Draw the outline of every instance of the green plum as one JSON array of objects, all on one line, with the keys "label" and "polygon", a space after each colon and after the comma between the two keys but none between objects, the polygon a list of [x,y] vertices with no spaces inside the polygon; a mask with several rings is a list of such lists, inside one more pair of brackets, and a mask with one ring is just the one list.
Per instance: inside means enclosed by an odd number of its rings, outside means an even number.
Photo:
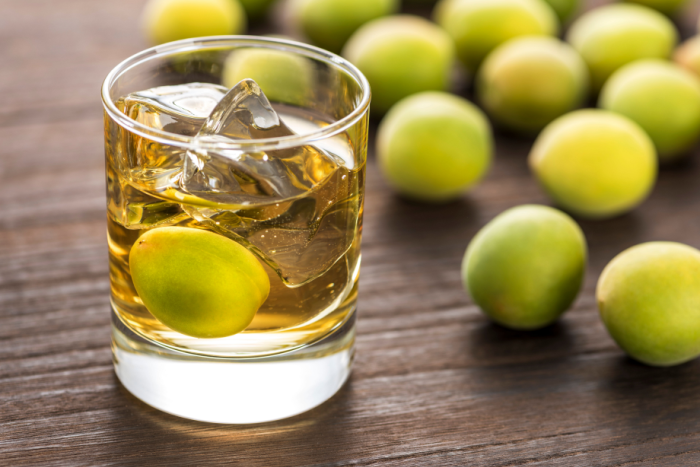
[{"label": "green plum", "polygon": [[377,154],[380,168],[390,185],[406,197],[429,202],[443,202],[454,198],[481,179],[488,169],[492,158],[492,138],[490,126],[486,118],[478,108],[466,100],[448,93],[436,92],[425,92],[404,99],[391,109],[379,126],[377,137]]},{"label": "green plum", "polygon": [[536,205],[524,205],[507,210],[488,223],[471,241],[466,251],[462,264],[462,278],[465,288],[485,314],[497,323],[510,328],[522,330],[534,330],[551,324],[570,307],[580,290],[586,269],[587,251],[585,238],[580,228],[569,216],[553,208]]},{"label": "green plum", "polygon": [[312,63],[305,57],[281,50],[257,48],[243,48],[232,51],[225,61],[222,76],[223,84],[230,88],[242,80],[247,78],[254,79],[270,101],[300,106],[305,105],[315,87]]},{"label": "green plum", "polygon": [[557,203],[567,210],[583,217],[594,218],[606,218],[615,216],[631,210],[643,201],[653,188],[657,173],[657,158],[654,146],[648,135],[635,123],[626,117],[608,111],[588,109],[576,111],[559,118],[546,127],[537,139],[529,155],[529,165],[542,186]]},{"label": "green plum", "polygon": [[554,11],[541,0],[441,0],[435,7],[434,17],[437,23],[443,27],[454,41],[458,56],[469,71],[475,72],[481,63],[491,51],[501,44],[516,37],[530,35],[556,35],[558,31],[558,21]]},{"label": "green plum", "polygon": [[606,266],[598,282],[596,295],[601,318],[611,336],[629,356],[643,363],[654,366],[671,366],[689,361],[700,355],[700,251],[687,245],[671,242],[651,242],[635,246],[621,253]]},{"label": "green plum", "polygon": [[663,162],[673,160],[686,154],[697,141],[700,134],[700,80],[690,72],[673,63],[659,60],[643,60],[629,64],[615,72],[606,83],[602,90],[599,103],[599,107],[624,115],[639,124],[651,138],[655,145],[659,158]]},{"label": "green plum", "polygon": [[580,6],[580,0],[545,0],[546,3],[550,5],[557,15],[561,23],[567,22],[578,10]]},{"label": "green plum", "polygon": [[361,27],[350,39],[343,50],[343,56],[356,65],[366,75],[372,90],[372,111],[381,114],[385,113],[392,105],[409,95],[424,91],[442,91],[448,89],[454,60],[454,47],[449,37],[441,28],[420,17],[408,15],[400,15],[375,20]]},{"label": "green plum", "polygon": [[683,5],[687,3],[687,0],[624,0],[629,3],[634,3],[648,7],[656,10],[667,15],[675,14]]},{"label": "green plum", "polygon": [[573,48],[555,38],[531,36],[513,39],[495,49],[484,62],[478,73],[476,87],[476,93],[482,105],[494,120],[511,129],[525,133],[538,132],[554,119],[581,106],[586,98],[588,90],[588,73],[585,63]]},{"label": "green plum", "polygon": [[161,322],[172,329],[183,334],[200,338],[218,338],[233,335],[245,329],[269,295],[270,287],[269,279],[260,261],[244,247],[232,240],[209,231],[180,227],[162,227],[151,230],[140,236],[134,244],[129,255],[130,270],[135,288],[147,309]]},{"label": "green plum", "polygon": [[629,4],[612,4],[592,10],[582,16],[573,23],[567,35],[567,40],[581,55],[589,68],[592,86],[595,91],[599,91],[610,75],[622,66],[639,59],[650,58],[669,59],[678,38],[678,34],[672,22],[663,15],[647,7]]},{"label": "green plum", "polygon": [[698,77],[700,77],[700,34],[687,40],[678,47],[674,53],[673,58],[674,62],[693,73]]},{"label": "green plum", "polygon": [[353,33],[364,24],[374,19],[393,14],[398,10],[400,0],[301,0],[297,2],[297,10],[296,14],[304,33],[314,44],[333,52],[340,52],[343,46]]},{"label": "green plum", "polygon": [[258,19],[264,16],[270,6],[275,0],[238,0],[243,7],[249,19]]},{"label": "green plum", "polygon": [[142,19],[143,29],[149,41],[155,44],[159,44],[184,39],[205,36],[217,35],[240,34],[245,30],[246,24],[245,12],[237,0],[149,0],[144,9]]}]

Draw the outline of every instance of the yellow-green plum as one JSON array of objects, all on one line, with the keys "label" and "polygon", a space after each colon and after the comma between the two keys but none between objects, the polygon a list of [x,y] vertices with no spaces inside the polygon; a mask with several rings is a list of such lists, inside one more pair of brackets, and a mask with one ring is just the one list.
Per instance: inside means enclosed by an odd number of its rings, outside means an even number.
[{"label": "yellow-green plum", "polygon": [[674,62],[691,72],[700,78],[700,36],[694,36],[681,44],[676,50],[673,55]]},{"label": "yellow-green plum", "polygon": [[230,88],[242,80],[248,78],[253,79],[271,101],[301,106],[305,104],[314,88],[314,76],[312,64],[307,58],[281,50],[254,48],[243,48],[232,51],[225,61],[222,76],[223,84]]},{"label": "yellow-green plum", "polygon": [[434,17],[436,22],[443,27],[454,41],[458,56],[468,70],[475,72],[488,54],[499,45],[516,37],[530,35],[556,35],[559,27],[557,17],[553,10],[541,0],[442,0],[435,6]]},{"label": "yellow-green plum", "polygon": [[588,73],[585,63],[572,47],[554,38],[532,36],[513,39],[495,49],[484,62],[477,75],[476,93],[482,105],[494,120],[506,127],[524,133],[533,133],[539,131],[556,118],[581,106],[586,98],[588,90]]},{"label": "yellow-green plum", "polygon": [[678,34],[672,22],[659,12],[643,6],[628,4],[612,4],[592,10],[577,19],[572,25],[566,39],[581,55],[589,68],[593,88],[597,93],[612,73],[621,67],[636,60],[647,58],[669,59],[678,39]]},{"label": "yellow-green plum", "polygon": [[270,6],[275,0],[238,0],[243,7],[249,19],[258,19],[264,16]]},{"label": "yellow-green plum", "polygon": [[657,173],[657,157],[652,141],[642,128],[626,117],[608,111],[588,109],[576,111],[559,118],[546,127],[538,137],[529,155],[529,165],[542,186],[558,205],[575,214],[589,218],[609,218],[631,210],[643,201],[653,188]]},{"label": "yellow-green plum", "polygon": [[356,65],[366,76],[370,84],[372,92],[372,112],[383,114],[398,101],[412,94],[424,91],[442,91],[448,89],[454,60],[454,47],[449,37],[443,30],[434,24],[420,17],[408,15],[400,15],[374,20],[361,27],[350,39],[343,50],[343,56]]},{"label": "yellow-green plum", "polygon": [[586,269],[587,251],[585,238],[580,228],[569,216],[553,208],[537,205],[524,205],[507,210],[488,223],[471,241],[466,251],[462,264],[462,276],[464,287],[484,313],[497,323],[510,328],[522,330],[534,330],[551,324],[570,307],[580,290]]},{"label": "yellow-green plum", "polygon": [[478,108],[466,100],[448,93],[434,92],[425,92],[404,99],[391,109],[379,126],[377,137],[377,154],[380,168],[388,182],[400,193],[407,197],[428,202],[442,202],[455,198],[482,178],[488,169],[492,158],[492,135],[488,120]]},{"label": "yellow-green plum", "polygon": [[576,13],[580,6],[580,0],[545,0],[546,3],[550,5],[557,15],[561,23],[563,23],[569,20]]},{"label": "yellow-green plum", "polygon": [[654,9],[667,15],[670,15],[677,12],[683,5],[687,3],[687,0],[624,0],[629,3],[633,3],[641,5]]},{"label": "yellow-green plum", "polygon": [[149,0],[145,7],[142,17],[142,26],[148,40],[154,44],[159,44],[184,39],[205,36],[217,35],[240,34],[246,29],[246,15],[238,0]]},{"label": "yellow-green plum", "polygon": [[674,160],[686,154],[697,141],[700,134],[700,80],[690,72],[673,63],[659,60],[642,60],[627,65],[614,73],[602,89],[599,103],[600,107],[623,115],[633,120],[643,128],[654,142],[659,158],[662,162]]},{"label": "yellow-green plum", "polygon": [[395,13],[399,6],[399,0],[300,0],[297,4],[298,11],[296,13],[302,29],[305,34],[314,44],[333,52],[340,52],[343,46],[353,33],[364,24],[372,20]]},{"label": "yellow-green plum", "polygon": [[172,329],[183,334],[200,338],[218,338],[233,335],[245,329],[268,296],[270,288],[269,278],[259,260],[245,248],[232,240],[209,231],[180,227],[161,227],[149,231],[139,237],[131,249],[129,257],[130,269],[134,285],[146,308],[161,322]]},{"label": "yellow-green plum", "polygon": [[650,242],[635,246],[621,253],[608,264],[599,279],[596,293],[600,315],[610,335],[627,354],[638,361],[654,366],[671,366],[689,361],[700,355],[700,251],[687,245],[671,242]]}]

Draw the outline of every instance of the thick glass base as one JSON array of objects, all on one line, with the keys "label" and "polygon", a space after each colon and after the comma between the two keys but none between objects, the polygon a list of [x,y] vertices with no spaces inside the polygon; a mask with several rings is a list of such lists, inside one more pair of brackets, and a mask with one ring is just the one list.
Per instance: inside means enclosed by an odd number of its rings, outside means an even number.
[{"label": "thick glass base", "polygon": [[125,326],[113,312],[112,323],[112,343],[115,371],[122,384],[135,396],[155,408],[174,415],[194,420],[217,423],[244,424],[272,421],[290,417],[312,409],[332,397],[346,381],[350,373],[354,354],[355,322],[354,316],[332,335],[313,345],[290,353],[265,358],[245,359],[211,358],[182,353],[157,345],[138,336]]}]

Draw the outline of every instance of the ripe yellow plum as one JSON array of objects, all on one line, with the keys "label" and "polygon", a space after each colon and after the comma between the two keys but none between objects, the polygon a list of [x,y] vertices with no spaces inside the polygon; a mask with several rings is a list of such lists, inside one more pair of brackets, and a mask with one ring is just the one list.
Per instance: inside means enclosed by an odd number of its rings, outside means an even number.
[{"label": "ripe yellow plum", "polygon": [[434,17],[436,22],[445,29],[455,43],[458,57],[470,71],[475,72],[481,63],[491,51],[501,44],[516,37],[530,35],[556,35],[559,27],[556,13],[541,0],[441,0],[435,7]]},{"label": "ripe yellow plum", "polygon": [[572,25],[566,39],[581,55],[588,66],[590,72],[592,87],[597,93],[611,74],[621,67],[636,60],[647,58],[655,58],[664,59],[669,58],[678,40],[678,34],[672,22],[663,15],[647,7],[629,4],[612,4],[592,10],[577,19]]},{"label": "ripe yellow plum", "polygon": [[450,94],[437,92],[425,92],[406,98],[391,109],[379,126],[377,138],[377,154],[380,167],[386,179],[399,192],[407,197],[430,202],[441,202],[453,199],[480,180],[488,169],[492,158],[492,138],[490,126],[486,118],[478,108],[464,99]]},{"label": "ripe yellow plum", "polygon": [[588,94],[588,73],[585,63],[572,47],[554,38],[533,36],[514,39],[498,47],[487,57],[477,76],[476,93],[482,105],[494,120],[511,129],[525,133],[537,132],[556,118],[581,106]]},{"label": "ripe yellow plum", "polygon": [[301,106],[305,105],[314,87],[314,78],[312,63],[305,57],[281,50],[258,48],[245,48],[232,51],[225,61],[222,76],[223,84],[230,88],[234,86],[243,79],[252,79],[258,84],[265,95],[271,101]]},{"label": "ripe yellow plum", "polygon": [[537,329],[552,323],[571,306],[581,287],[586,269],[587,251],[585,237],[575,221],[562,212],[550,207],[535,205],[524,205],[507,210],[488,223],[472,240],[465,254],[462,265],[462,277],[465,288],[482,311],[494,321],[509,328],[525,330]]},{"label": "ripe yellow plum", "polygon": [[671,242],[651,242],[635,246],[621,253],[606,266],[598,282],[596,295],[601,318],[612,337],[628,355],[637,360],[652,366],[670,366],[680,364],[700,356],[700,251],[687,245]]},{"label": "ripe yellow plum", "polygon": [[145,7],[142,17],[142,26],[146,36],[151,43],[158,44],[184,39],[204,36],[236,34],[243,33],[246,27],[246,14],[238,0],[149,0]]},{"label": "ripe yellow plum", "polygon": [[244,247],[225,237],[209,231],[180,227],[161,227],[149,231],[138,238],[131,249],[129,257],[130,269],[135,288],[147,309],[161,322],[177,332],[199,338],[214,338],[230,336],[243,330],[249,325],[257,311],[267,298],[270,290],[269,279],[260,261]]},{"label": "ripe yellow plum", "polygon": [[686,154],[697,141],[700,136],[700,80],[690,72],[673,63],[659,60],[643,60],[629,64],[615,72],[602,89],[599,104],[601,108],[616,112],[629,118],[641,126],[651,138],[661,161],[670,161]]},{"label": "ripe yellow plum", "polygon": [[575,214],[590,218],[606,218],[615,216],[633,209],[647,197],[655,183],[658,162],[654,145],[642,128],[626,117],[605,110],[579,110],[559,118],[546,127],[536,140],[529,156],[529,165],[542,186],[558,205]]},{"label": "ripe yellow plum", "polygon": [[383,114],[398,101],[412,94],[424,91],[440,91],[447,90],[450,84],[450,77],[454,61],[454,47],[448,35],[436,25],[420,17],[408,15],[399,15],[371,21],[355,32],[346,45],[342,55],[358,67],[366,76],[370,84],[372,92],[372,112]]},{"label": "ripe yellow plum", "polygon": [[297,14],[303,31],[314,44],[333,52],[339,52],[350,37],[360,26],[374,19],[392,14],[398,10],[399,0],[302,0],[297,3]]}]

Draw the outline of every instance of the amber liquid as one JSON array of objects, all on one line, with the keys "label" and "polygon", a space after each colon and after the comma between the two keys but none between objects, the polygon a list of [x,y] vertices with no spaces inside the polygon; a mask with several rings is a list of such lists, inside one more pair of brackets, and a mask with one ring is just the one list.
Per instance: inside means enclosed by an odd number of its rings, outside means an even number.
[{"label": "amber liquid", "polygon": [[[105,128],[108,213],[108,234],[111,289],[113,307],[121,321],[144,338],[177,350],[200,355],[235,357],[259,357],[293,350],[322,339],[349,319],[355,308],[360,261],[360,245],[364,184],[364,163],[357,165],[352,144],[347,134],[340,134],[318,144],[347,164],[340,164],[319,185],[295,198],[245,206],[218,203],[185,193],[177,185],[184,150],[163,145],[126,131],[107,118]],[[154,317],[143,304],[132,282],[129,265],[129,252],[138,238],[146,232],[164,226],[175,226],[209,230],[238,242],[257,255],[267,272],[271,286],[269,297],[257,312],[252,322],[243,332],[226,338],[200,339],[184,335],[170,329]],[[295,108],[280,106],[276,110],[287,125],[298,133],[303,133],[329,124],[317,116]],[[129,108],[122,102],[117,105],[129,115]],[[150,114],[145,117],[151,119],[159,117]]]}]

